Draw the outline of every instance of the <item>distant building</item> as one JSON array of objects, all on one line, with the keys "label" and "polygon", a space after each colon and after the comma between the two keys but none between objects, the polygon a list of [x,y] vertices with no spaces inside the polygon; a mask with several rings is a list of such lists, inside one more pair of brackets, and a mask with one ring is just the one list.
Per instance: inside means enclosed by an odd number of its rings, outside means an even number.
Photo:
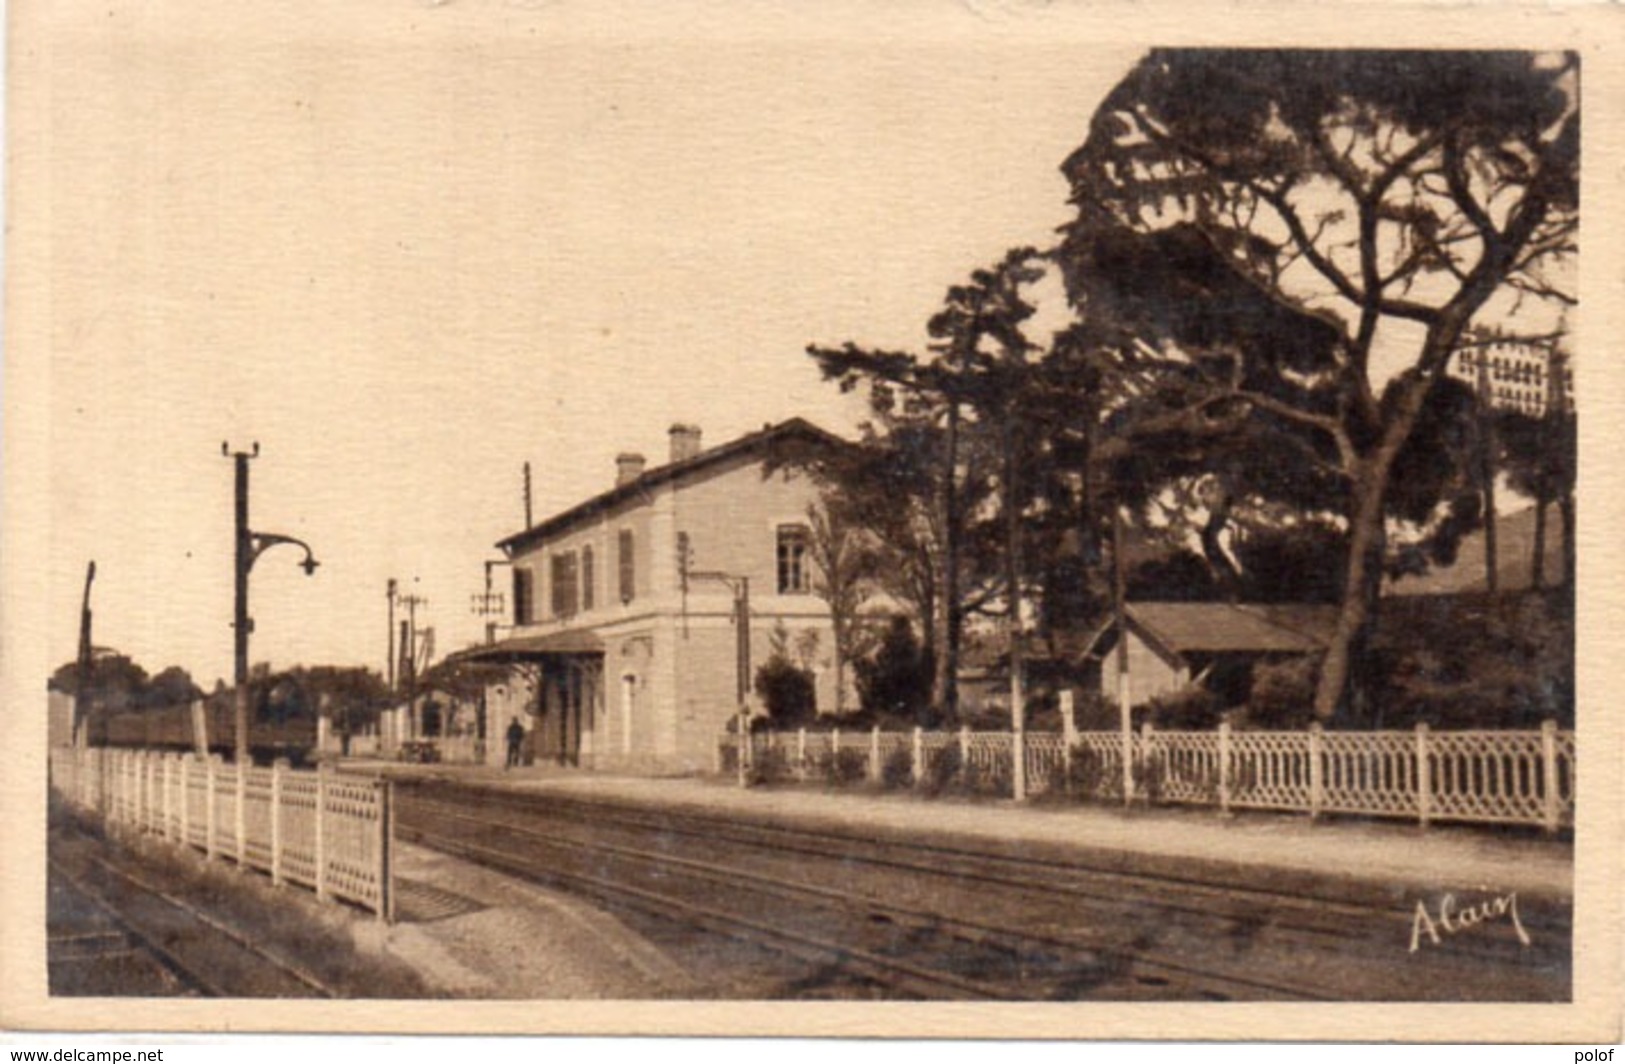
[{"label": "distant building", "polygon": [[[1336,623],[1336,607],[1315,605],[1244,605],[1208,602],[1142,602],[1125,605],[1124,612],[1128,636],[1127,669],[1131,705],[1139,705],[1161,695],[1174,693],[1200,679],[1222,686],[1234,677],[1249,673],[1254,665],[1324,651]],[[1114,703],[1118,697],[1117,647],[1120,636],[1114,617],[1103,624],[1084,644],[1083,660],[1097,670],[1101,696]]]},{"label": "distant building", "polygon": [[1560,396],[1565,409],[1572,408],[1573,396],[1572,374],[1563,358],[1551,349],[1508,339],[1462,350],[1451,361],[1449,374],[1472,388],[1488,387],[1491,405],[1497,408],[1514,410],[1537,417],[1545,413],[1554,396]]},{"label": "distant building", "polygon": [[463,653],[472,659],[515,664],[514,682],[490,703],[489,735],[501,736],[514,715],[526,723],[530,756],[586,766],[681,772],[709,768],[718,736],[740,709],[737,685],[742,659],[736,603],[748,593],[748,685],[767,656],[775,627],[782,627],[796,646],[811,648],[819,705],[834,704],[832,636],[826,602],[816,593],[809,510],[818,497],[812,478],[789,467],[768,473],[772,459],[792,457],[801,449],[839,446],[837,438],[799,418],[706,450],[697,426],[673,425],[668,462],[649,469],[642,454],[620,455],[612,488],[498,542],[512,564],[512,628],[508,638]]}]

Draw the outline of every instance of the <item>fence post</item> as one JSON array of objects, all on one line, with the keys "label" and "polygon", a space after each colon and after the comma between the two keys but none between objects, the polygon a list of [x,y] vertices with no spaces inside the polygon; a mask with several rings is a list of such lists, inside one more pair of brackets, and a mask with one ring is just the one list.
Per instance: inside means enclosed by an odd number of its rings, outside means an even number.
[{"label": "fence post", "polygon": [[968,725],[962,725],[959,732],[960,769],[961,773],[965,772],[968,766],[970,754],[970,730]]},{"label": "fence post", "polygon": [[840,766],[840,732],[839,727],[831,728],[830,737],[831,746],[830,765],[830,779],[839,782]]},{"label": "fence post", "polygon": [[924,776],[923,743],[923,729],[917,725],[912,729],[911,754],[911,782],[916,786],[920,785]]},{"label": "fence post", "polygon": [[1025,728],[1016,728],[1012,730],[1010,745],[1012,765],[1012,799],[1017,802],[1025,802],[1027,797],[1026,765],[1025,760]]},{"label": "fence post", "polygon": [[1144,783],[1143,788],[1148,806],[1158,797],[1158,750],[1155,741],[1155,730],[1152,720],[1148,719],[1143,722],[1140,735],[1141,741],[1142,774]]},{"label": "fence post", "polygon": [[207,858],[212,860],[216,855],[217,824],[218,814],[216,794],[216,784],[218,759],[216,755],[209,755],[205,762],[205,853]]},{"label": "fence post", "polygon": [[[1123,803],[1126,808],[1132,805],[1135,790],[1134,779],[1134,769],[1136,757],[1136,749],[1130,715],[1125,712],[1120,721],[1121,759],[1122,763],[1121,780],[1123,795]],[[1126,685],[1126,679],[1119,682]]]},{"label": "fence post", "polygon": [[1428,757],[1427,740],[1429,728],[1425,722],[1419,722],[1415,727],[1415,745],[1418,817],[1420,825],[1425,828],[1430,823],[1431,805],[1432,775]]},{"label": "fence post", "polygon": [[803,726],[798,728],[797,733],[796,762],[796,773],[797,779],[804,781],[807,776],[806,751],[806,739],[807,735],[806,728]]},{"label": "fence post", "polygon": [[315,807],[313,817],[313,835],[315,892],[319,900],[325,900],[328,895],[327,882],[326,825],[328,773],[326,762],[318,763],[316,782]]},{"label": "fence post", "polygon": [[1309,786],[1309,814],[1312,820],[1317,819],[1320,815],[1323,802],[1324,784],[1322,758],[1322,726],[1319,721],[1312,721],[1308,728]]},{"label": "fence post", "polygon": [[1556,833],[1560,827],[1562,806],[1558,771],[1557,742],[1557,726],[1554,720],[1548,719],[1542,722],[1541,729],[1543,800],[1543,828],[1547,834]]},{"label": "fence post", "polygon": [[374,782],[378,814],[377,822],[378,834],[377,843],[378,863],[377,870],[379,891],[378,917],[382,922],[394,923],[395,898],[392,880],[393,850],[393,790],[391,781],[383,778]]},{"label": "fence post", "polygon": [[870,742],[869,772],[868,777],[871,782],[877,782],[881,780],[882,776],[880,760],[880,738],[881,730],[878,724],[872,728]]},{"label": "fence post", "polygon": [[1075,711],[1075,696],[1071,687],[1059,691],[1059,706],[1062,719],[1063,746],[1062,753],[1062,793],[1071,795],[1073,769],[1073,749],[1078,739]]},{"label": "fence post", "polygon": [[1228,720],[1221,722],[1219,728],[1219,792],[1221,815],[1229,815],[1231,796],[1231,726]]},{"label": "fence post", "polygon": [[273,762],[271,771],[269,816],[270,822],[270,872],[273,885],[280,885],[282,881],[283,841],[282,797],[284,773],[287,763],[280,758]]}]

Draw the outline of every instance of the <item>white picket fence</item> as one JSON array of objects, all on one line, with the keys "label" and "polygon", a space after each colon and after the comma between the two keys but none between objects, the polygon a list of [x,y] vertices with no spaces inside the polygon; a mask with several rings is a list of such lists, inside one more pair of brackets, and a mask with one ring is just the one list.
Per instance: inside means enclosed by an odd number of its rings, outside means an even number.
[{"label": "white picket fence", "polygon": [[144,750],[52,748],[49,762],[51,787],[70,804],[101,817],[110,825],[127,828],[269,873],[273,881],[311,887],[320,899],[344,899],[370,910],[384,920],[393,920],[392,857],[392,793],[388,780],[344,778],[325,769],[295,771],[284,766],[243,768],[218,759]]},{"label": "white picket fence", "polygon": [[[762,777],[956,787],[1006,795],[1012,794],[1016,744],[1020,743],[1025,795],[1061,794],[1090,799],[1147,802],[1217,806],[1222,811],[1247,808],[1415,819],[1424,825],[1436,821],[1533,824],[1552,832],[1574,823],[1576,739],[1547,721],[1541,729],[1528,731],[1433,731],[1423,724],[1410,731],[1331,732],[1314,725],[1300,732],[1236,731],[1226,724],[1213,731],[1170,731],[1045,733],[975,732],[848,730],[753,733],[745,763]],[[738,770],[738,736],[725,734],[718,743],[716,768],[720,772]]]}]

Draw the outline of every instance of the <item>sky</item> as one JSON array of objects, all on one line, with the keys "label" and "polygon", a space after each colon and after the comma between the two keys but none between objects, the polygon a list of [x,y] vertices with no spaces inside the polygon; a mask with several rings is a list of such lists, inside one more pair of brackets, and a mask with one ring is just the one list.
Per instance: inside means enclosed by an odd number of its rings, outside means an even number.
[{"label": "sky", "polygon": [[610,487],[618,451],[663,459],[672,422],[698,423],[709,446],[795,415],[850,434],[863,410],[818,377],[805,345],[846,341],[917,349],[946,288],[1017,244],[1048,244],[1069,214],[1059,163],[1082,139],[1095,104],[1141,52],[1047,34],[1000,4],[903,5],[865,20],[815,20],[769,6],[755,23],[703,5],[690,23],[641,9],[498,1],[301,3],[229,18],[182,3],[74,3],[35,13],[39,72],[17,198],[40,233],[44,327],[34,331],[48,368],[49,588],[43,624],[53,666],[74,657],[86,562],[95,559],[95,643],[128,653],[151,672],[176,663],[206,687],[231,673],[232,467],[220,448],[262,447],[251,467],[251,528],[307,540],[322,566],[307,580],[297,548],[273,547],[252,570],[253,661],[385,666],[387,579],[428,599],[417,615],[443,655],[484,635],[470,605],[496,541],[522,527],[521,465],[531,462],[537,519]]}]

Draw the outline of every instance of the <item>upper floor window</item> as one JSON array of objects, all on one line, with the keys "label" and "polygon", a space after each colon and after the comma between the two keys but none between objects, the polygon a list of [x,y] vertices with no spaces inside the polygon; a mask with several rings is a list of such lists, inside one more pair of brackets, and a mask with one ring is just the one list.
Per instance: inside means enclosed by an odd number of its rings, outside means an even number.
[{"label": "upper floor window", "polygon": [[575,552],[554,554],[551,558],[551,599],[552,615],[556,617],[568,617],[574,615],[578,607],[577,556]]},{"label": "upper floor window", "polygon": [[635,566],[633,549],[634,545],[632,530],[620,530],[618,537],[619,594],[622,603],[629,603],[635,598]]},{"label": "upper floor window", "polygon": [[805,593],[811,591],[810,556],[810,531],[804,524],[779,525],[777,532],[777,585],[779,594],[792,594]]},{"label": "upper floor window", "polygon": [[595,600],[595,578],[594,553],[591,546],[584,546],[581,553],[581,603],[583,611],[590,611],[594,608]]},{"label": "upper floor window", "polygon": [[527,625],[533,623],[534,597],[534,574],[528,569],[515,566],[512,571],[513,583],[514,623],[518,625]]}]

